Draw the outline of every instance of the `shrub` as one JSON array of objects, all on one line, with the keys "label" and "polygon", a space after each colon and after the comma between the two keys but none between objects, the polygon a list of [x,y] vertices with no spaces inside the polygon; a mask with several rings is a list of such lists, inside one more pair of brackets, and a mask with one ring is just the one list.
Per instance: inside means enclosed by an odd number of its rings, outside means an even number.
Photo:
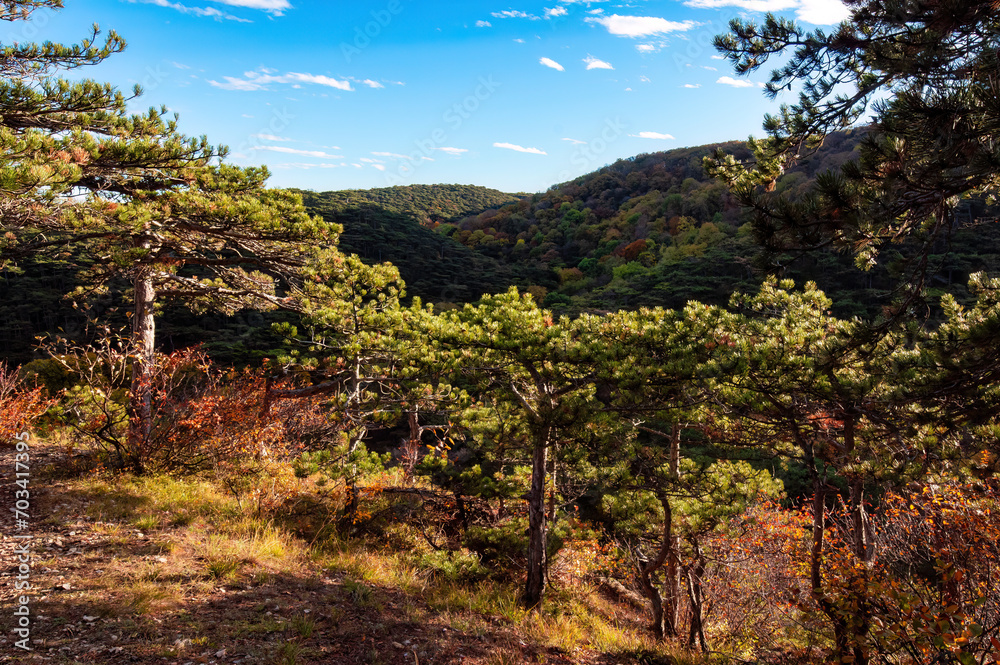
[{"label": "shrub", "polygon": [[10,369],[4,364],[0,364],[0,443],[5,443],[10,441],[16,436],[26,431],[41,414],[47,409],[51,402],[43,396],[43,389],[39,387],[29,389],[17,380],[17,372]]}]

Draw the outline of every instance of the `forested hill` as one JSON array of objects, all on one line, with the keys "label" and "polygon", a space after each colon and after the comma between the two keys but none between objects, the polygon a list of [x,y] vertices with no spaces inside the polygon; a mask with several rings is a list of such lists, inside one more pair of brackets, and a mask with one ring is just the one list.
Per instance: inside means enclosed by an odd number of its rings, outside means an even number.
[{"label": "forested hill", "polygon": [[[494,201],[507,202],[518,198],[488,188],[453,185],[386,188],[367,191],[300,192],[307,209],[327,220],[344,225],[339,245],[343,251],[356,254],[368,262],[390,262],[397,266],[406,285],[407,294],[432,303],[459,303],[475,301],[483,294],[502,291],[512,284],[524,286],[547,279],[547,273],[541,267],[511,264],[479,253],[429,229],[444,209],[480,213]],[[460,198],[466,194],[471,197],[468,201]]]},{"label": "forested hill", "polygon": [[[750,217],[722,183],[708,177],[703,170],[703,158],[720,146],[741,160],[751,156],[744,143],[732,142],[642,155],[623,160],[529,198],[435,227],[436,231],[497,262],[530,269],[546,277],[534,289],[549,307],[562,312],[626,308],[647,305],[682,306],[690,299],[723,304],[734,291],[755,291],[763,276],[752,265],[758,250],[744,225]],[[815,253],[790,265],[784,274],[799,281],[814,280],[834,299],[837,315],[873,317],[888,303],[894,283],[891,266],[905,246],[870,272],[857,271],[850,256],[832,253]],[[942,247],[932,284],[964,283],[971,271],[1000,268],[1000,236],[995,224],[966,226],[953,235],[951,247]],[[832,134],[819,151],[803,159],[780,178],[775,189],[797,196],[807,191],[818,173],[838,167],[855,156],[859,132]],[[986,216],[982,205],[966,203],[963,215],[967,222]]]},{"label": "forested hill", "polygon": [[520,200],[520,196],[484,187],[471,185],[444,184],[440,185],[420,185],[398,186],[365,190],[349,190],[326,192],[318,195],[333,205],[343,208],[358,208],[370,203],[385,210],[409,216],[423,224],[433,224],[480,213],[486,210]]}]

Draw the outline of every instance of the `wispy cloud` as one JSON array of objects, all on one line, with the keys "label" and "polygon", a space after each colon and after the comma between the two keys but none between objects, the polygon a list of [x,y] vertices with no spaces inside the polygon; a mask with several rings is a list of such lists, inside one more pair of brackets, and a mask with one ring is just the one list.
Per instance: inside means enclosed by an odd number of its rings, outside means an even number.
[{"label": "wispy cloud", "polygon": [[541,17],[518,10],[505,10],[498,12],[492,12],[491,15],[496,18],[526,18],[532,20],[539,20]]},{"label": "wispy cloud", "polygon": [[277,16],[283,15],[284,11],[292,8],[291,4],[286,0],[214,0],[212,1],[231,6],[249,8],[261,10]]},{"label": "wispy cloud", "polygon": [[293,72],[279,75],[272,70],[260,69],[260,70],[244,72],[243,78],[225,76],[222,82],[211,80],[207,81],[213,86],[228,90],[251,91],[265,90],[269,84],[313,84],[331,87],[349,92],[353,89],[349,80],[340,80],[323,75]]},{"label": "wispy cloud", "polygon": [[417,157],[416,155],[412,156],[397,153],[387,152],[375,151],[370,154],[377,156],[386,157],[394,160],[417,161],[435,161],[434,159],[426,156]]},{"label": "wispy cloud", "polygon": [[369,86],[368,87],[377,89],[380,88],[384,88],[384,85],[380,82],[369,79],[365,79],[360,81],[363,85]]},{"label": "wispy cloud", "polygon": [[557,62],[547,57],[543,57],[539,59],[539,63],[545,66],[556,70],[561,72],[566,70],[563,66]]},{"label": "wispy cloud", "polygon": [[546,152],[534,147],[524,147],[519,145],[508,143],[494,142],[494,147],[511,150],[519,152],[542,155],[547,155]]},{"label": "wispy cloud", "polygon": [[701,87],[701,84],[684,84],[683,87],[686,88],[692,89],[696,89]]},{"label": "wispy cloud", "polygon": [[269,141],[278,142],[290,142],[295,140],[289,138],[281,137],[270,134],[259,133],[257,134],[253,134],[251,138],[256,138]]},{"label": "wispy cloud", "polygon": [[694,27],[698,24],[692,21],[677,22],[658,17],[642,16],[626,16],[614,14],[610,16],[596,18],[590,17],[584,20],[593,23],[597,23],[605,27],[610,34],[635,38],[688,30]]},{"label": "wispy cloud", "polygon": [[460,148],[443,146],[443,147],[432,148],[450,155],[457,156],[469,152],[469,150]]},{"label": "wispy cloud", "polygon": [[483,20],[477,20],[475,24],[476,26],[481,28],[484,27],[492,27],[492,25],[489,21]]},{"label": "wispy cloud", "polygon": [[675,138],[675,137],[669,134],[647,131],[643,131],[636,134],[630,134],[630,136],[638,138],[662,140],[671,140]]},{"label": "wispy cloud", "polygon": [[601,60],[589,54],[583,61],[587,64],[586,70],[599,69],[604,69],[613,70],[614,68],[610,63]]},{"label": "wispy cloud", "polygon": [[253,22],[248,19],[235,16],[211,7],[202,8],[188,6],[180,3],[170,2],[167,0],[127,0],[132,3],[140,2],[144,3],[172,9],[190,15],[213,18],[217,20],[229,20],[237,22],[248,23]]},{"label": "wispy cloud", "polygon": [[728,85],[733,87],[742,88],[756,87],[757,84],[744,79],[735,79],[729,76],[721,76],[716,82],[720,84]]},{"label": "wispy cloud", "polygon": [[341,168],[347,166],[347,164],[327,164],[305,163],[284,163],[270,166],[270,168],[291,170],[328,169]]},{"label": "wispy cloud", "polygon": [[798,19],[805,22],[820,25],[827,25],[836,24],[850,17],[850,10],[839,0],[687,0],[684,4],[691,7],[702,8],[736,7],[754,12],[773,12],[794,10]]},{"label": "wispy cloud", "polygon": [[343,159],[343,155],[334,155],[321,151],[296,149],[283,146],[256,146],[255,149],[286,154],[292,154],[302,156],[306,156],[327,159]]},{"label": "wispy cloud", "polygon": [[562,6],[558,6],[553,8],[545,8],[545,18],[551,18],[555,17],[564,16],[568,14],[568,10]]},{"label": "wispy cloud", "polygon": [[583,144],[587,143],[584,141],[572,138],[563,138],[560,140],[569,142],[574,145]]}]

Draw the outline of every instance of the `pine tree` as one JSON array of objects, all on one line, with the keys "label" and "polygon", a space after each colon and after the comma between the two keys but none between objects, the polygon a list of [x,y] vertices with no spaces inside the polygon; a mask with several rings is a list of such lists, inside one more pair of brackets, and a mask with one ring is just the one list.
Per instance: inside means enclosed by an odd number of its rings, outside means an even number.
[{"label": "pine tree", "polygon": [[[177,132],[176,117],[168,120],[166,108],[139,115],[128,114],[126,103],[141,92],[137,86],[129,98],[110,85],[89,80],[73,82],[58,77],[67,70],[99,63],[125,47],[123,39],[112,31],[98,47],[99,28],[94,26],[92,34],[77,45],[12,43],[0,49],[0,221],[0,260],[7,262],[27,255],[72,253],[89,257],[80,267],[85,284],[76,295],[81,297],[105,289],[112,278],[125,278],[133,285],[132,337],[136,351],[130,405],[134,437],[148,437],[151,424],[148,379],[155,351],[155,306],[169,297],[196,307],[232,311],[246,307],[270,308],[293,305],[278,291],[282,279],[294,279],[322,243],[335,244],[338,227],[307,216],[297,195],[266,188],[267,169],[234,167],[221,162],[227,150],[211,146],[205,137],[191,139]],[[37,9],[61,7],[59,0],[15,0],[6,3],[2,19],[25,20]]]},{"label": "pine tree", "polygon": [[[957,201],[972,195],[993,198],[1000,186],[1000,146],[995,139],[1000,128],[1000,50],[1000,18],[996,3],[967,1],[847,0],[852,16],[831,33],[806,31],[793,22],[769,15],[761,25],[733,19],[730,33],[716,38],[715,45],[743,75],[757,70],[773,57],[791,55],[785,64],[773,71],[765,91],[771,97],[801,86],[798,101],[765,118],[766,139],[751,142],[757,159],[749,166],[721,153],[707,165],[734,186],[742,202],[754,209],[753,228],[772,268],[780,268],[782,255],[828,247],[854,252],[859,267],[870,268],[889,245],[907,240],[915,245],[904,280],[904,296],[890,313],[890,318],[909,313],[931,269],[929,255],[937,242],[948,237],[954,227]],[[788,165],[821,143],[829,133],[861,122],[868,129],[858,160],[819,176],[813,192],[801,202],[773,192],[774,184]]]}]

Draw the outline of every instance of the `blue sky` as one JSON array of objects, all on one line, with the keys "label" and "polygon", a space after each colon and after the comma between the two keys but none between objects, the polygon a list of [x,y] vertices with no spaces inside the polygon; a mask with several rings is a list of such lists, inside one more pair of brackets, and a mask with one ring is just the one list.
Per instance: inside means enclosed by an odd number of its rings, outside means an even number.
[{"label": "blue sky", "polygon": [[762,115],[777,105],[765,99],[759,86],[767,72],[739,80],[709,45],[733,17],[761,18],[760,11],[776,11],[812,26],[827,26],[847,16],[839,0],[634,0],[630,2],[570,0],[501,0],[452,3],[405,0],[354,1],[295,0],[67,0],[65,10],[37,12],[31,24],[0,25],[0,41],[79,41],[93,22],[124,35],[129,48],[84,74],[127,90],[137,83],[145,90],[134,109],[165,105],[180,115],[181,130],[230,147],[229,161],[242,165],[265,164],[272,170],[271,184],[323,191],[420,183],[479,184],[503,190],[535,192],[596,169],[621,157],[760,134]]}]

